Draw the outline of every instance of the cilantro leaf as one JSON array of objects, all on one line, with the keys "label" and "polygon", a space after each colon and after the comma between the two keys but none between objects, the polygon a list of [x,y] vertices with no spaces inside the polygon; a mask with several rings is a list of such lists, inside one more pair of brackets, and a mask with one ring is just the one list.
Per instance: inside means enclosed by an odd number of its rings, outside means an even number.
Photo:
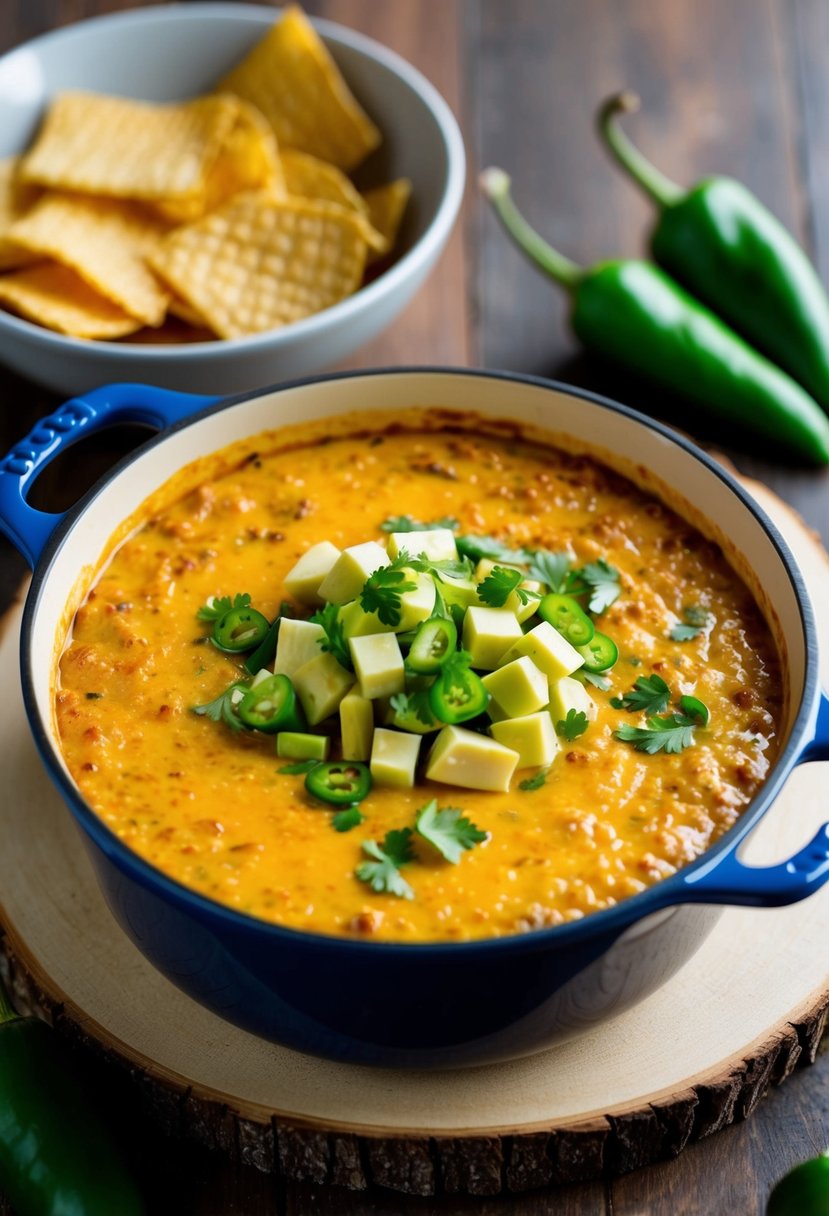
[{"label": "cilantro leaf", "polygon": [[361,863],[354,872],[358,880],[368,883],[375,892],[392,894],[410,900],[414,898],[414,891],[400,873],[400,867],[413,859],[411,829],[405,829],[388,832],[380,845],[375,840],[363,841],[362,849],[372,860]]},{"label": "cilantro leaf", "polygon": [[251,596],[246,593],[235,595],[232,600],[230,596],[220,597],[211,596],[206,603],[199,608],[196,613],[197,619],[205,621],[215,621],[220,619],[231,610],[245,608],[251,604]]},{"label": "cilantro leaf", "polygon": [[285,765],[280,767],[277,771],[281,774],[293,775],[306,773],[319,764],[320,760],[308,759]]},{"label": "cilantro leaf", "polygon": [[671,630],[669,634],[670,639],[679,642],[683,642],[693,640],[705,632],[709,625],[713,623],[713,615],[699,606],[686,606],[683,611],[683,623],[676,624]]},{"label": "cilantro leaf", "polygon": [[319,639],[319,644],[324,652],[330,652],[340,665],[348,671],[354,671],[349,647],[344,635],[343,627],[340,617],[340,606],[333,603],[326,603],[323,608],[312,615],[310,621],[321,626],[325,634],[325,639]]},{"label": "cilantro leaf", "polygon": [[611,566],[604,559],[600,559],[596,562],[588,564],[576,572],[577,576],[587,584],[590,590],[590,597],[588,607],[590,612],[600,615],[615,602],[621,593],[620,578],[618,570]]},{"label": "cilantro leaf", "polygon": [[532,553],[524,549],[512,549],[496,538],[486,535],[476,535],[469,534],[456,537],[456,544],[459,555],[471,558],[474,562],[484,557],[499,561],[507,561],[522,564],[529,563],[533,557]]},{"label": "cilantro leaf", "polygon": [[472,848],[487,838],[487,833],[481,830],[463,815],[463,810],[450,807],[438,809],[437,800],[433,799],[416,814],[416,832],[437,850],[443,858],[453,864],[458,864],[464,851]]},{"label": "cilantro leaf", "polygon": [[565,718],[556,722],[556,732],[568,741],[573,741],[580,736],[587,730],[589,723],[587,716],[583,711],[577,711],[570,707]]},{"label": "cilantro leaf", "polygon": [[331,826],[338,832],[342,833],[350,830],[362,823],[365,817],[357,806],[351,806],[343,809],[334,814],[331,820]]},{"label": "cilantro leaf", "polygon": [[455,517],[445,517],[429,522],[422,522],[409,515],[387,517],[380,525],[380,530],[387,533],[402,533],[428,531],[443,529],[458,530],[459,522]]},{"label": "cilantro leaf", "polygon": [[670,699],[670,689],[667,683],[657,674],[638,678],[635,682],[633,690],[620,697],[615,697],[611,699],[610,703],[614,708],[635,711],[642,711],[648,714],[660,714],[666,710]]},{"label": "cilantro leaf", "polygon": [[584,670],[578,670],[572,675],[583,683],[588,683],[604,691],[611,689],[611,680],[607,677],[599,673],[595,673]]},{"label": "cilantro leaf", "polygon": [[522,580],[523,576],[521,572],[496,565],[491,572],[477,587],[478,596],[485,604],[495,608],[502,607]]},{"label": "cilantro leaf", "polygon": [[442,581],[444,576],[459,579],[471,577],[474,571],[474,565],[468,557],[463,557],[456,559],[430,559],[425,552],[421,552],[418,556],[407,563],[410,568],[420,572],[432,574],[436,578]]},{"label": "cilantro leaf", "polygon": [[572,559],[567,552],[553,552],[541,549],[534,552],[528,573],[528,577],[546,584],[552,592],[561,593],[565,591],[567,576],[570,569]]},{"label": "cilantro leaf", "polygon": [[243,726],[236,712],[236,706],[241,700],[244,693],[248,691],[248,685],[240,682],[235,682],[210,703],[191,707],[193,712],[200,716],[204,716],[215,722],[223,722],[236,732],[241,731]]},{"label": "cilantro leaf", "polygon": [[540,769],[530,777],[526,778],[520,782],[518,788],[523,791],[533,791],[539,789],[545,784],[549,771],[549,767],[545,767]]},{"label": "cilantro leaf", "polygon": [[408,567],[411,562],[409,554],[402,550],[391,563],[374,571],[365,583],[360,596],[360,605],[366,613],[375,612],[381,622],[393,628],[399,624],[401,619],[401,596],[407,592],[416,590],[417,584],[406,577],[404,567]]},{"label": "cilantro leaf", "polygon": [[440,727],[441,723],[437,721],[432,713],[429,701],[428,689],[423,688],[406,693],[394,694],[390,700],[390,704],[395,713],[395,724],[404,729],[410,729],[405,723],[407,719],[414,718],[425,726],[436,729]]},{"label": "cilantro leaf", "polygon": [[647,728],[632,727],[625,724],[613,733],[621,741],[630,743],[637,750],[650,754],[654,754],[661,750],[671,754],[677,754],[694,743],[694,734],[695,720],[681,713],[674,713],[665,717],[652,716],[647,719]]}]

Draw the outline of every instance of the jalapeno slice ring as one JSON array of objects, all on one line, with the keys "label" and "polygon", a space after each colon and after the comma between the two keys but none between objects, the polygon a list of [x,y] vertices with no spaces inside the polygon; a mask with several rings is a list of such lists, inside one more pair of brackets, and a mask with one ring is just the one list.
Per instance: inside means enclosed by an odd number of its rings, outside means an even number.
[{"label": "jalapeno slice ring", "polygon": [[457,648],[457,629],[453,620],[446,618],[431,618],[422,622],[417,630],[406,659],[406,666],[412,671],[418,674],[433,674],[441,669]]},{"label": "jalapeno slice ring", "polygon": [[237,710],[240,720],[247,726],[265,733],[302,730],[304,723],[294,688],[289,678],[283,674],[275,674],[261,681],[247,691]]},{"label": "jalapeno slice ring", "polygon": [[309,794],[332,805],[339,806],[351,805],[362,801],[368,794],[373,784],[369,767],[360,762],[350,761],[336,761],[319,763],[308,772],[305,778],[305,787]]},{"label": "jalapeno slice ring", "polygon": [[478,675],[467,668],[451,663],[447,668],[440,672],[429,690],[429,703],[432,713],[440,721],[449,725],[467,721],[477,716],[485,710],[489,702],[489,692]]},{"label": "jalapeno slice ring", "polygon": [[572,597],[556,593],[547,593],[539,603],[537,611],[539,616],[550,624],[572,645],[577,648],[588,644],[596,631],[590,618]]},{"label": "jalapeno slice ring", "polygon": [[223,615],[214,625],[212,639],[216,648],[229,653],[239,653],[259,646],[269,632],[270,625],[266,617],[261,613],[249,607],[232,609]]},{"label": "jalapeno slice ring", "polygon": [[610,669],[618,659],[618,648],[611,638],[599,631],[594,631],[593,636],[587,644],[575,647],[584,658],[583,669],[592,673],[599,673]]}]

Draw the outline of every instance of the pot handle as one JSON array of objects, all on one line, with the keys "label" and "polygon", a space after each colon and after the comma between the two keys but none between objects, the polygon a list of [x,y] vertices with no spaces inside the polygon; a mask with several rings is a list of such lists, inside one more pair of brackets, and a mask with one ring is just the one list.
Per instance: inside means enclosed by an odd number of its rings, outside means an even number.
[{"label": "pot handle", "polygon": [[50,513],[39,511],[28,505],[26,496],[39,473],[60,453],[83,437],[115,424],[129,422],[143,423],[162,430],[217,402],[220,398],[173,392],[139,384],[113,384],[92,390],[63,404],[52,414],[40,420],[26,437],[16,444],[0,463],[0,531],[4,532],[33,569],[49,539],[67,513]]}]

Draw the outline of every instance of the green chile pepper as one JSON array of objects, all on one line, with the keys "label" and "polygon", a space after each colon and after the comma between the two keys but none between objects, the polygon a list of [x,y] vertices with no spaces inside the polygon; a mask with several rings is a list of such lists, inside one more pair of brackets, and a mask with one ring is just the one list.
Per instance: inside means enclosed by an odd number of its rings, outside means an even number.
[{"label": "green chile pepper", "polygon": [[537,612],[540,617],[551,625],[574,647],[581,647],[590,642],[595,632],[594,624],[577,602],[570,596],[551,592],[544,596],[538,604]]},{"label": "green chile pepper", "polygon": [[369,794],[372,784],[370,769],[363,763],[350,761],[320,762],[306,774],[305,789],[313,796],[332,805],[339,806],[348,806],[362,801]]},{"label": "green chile pepper", "polygon": [[285,674],[273,674],[249,689],[239,704],[237,711],[240,720],[247,726],[265,733],[302,730],[305,724],[292,682]]},{"label": "green chile pepper", "polygon": [[618,660],[618,648],[612,639],[600,631],[594,631],[593,638],[585,645],[575,647],[584,658],[583,669],[592,673],[599,673],[609,670]]},{"label": "green chile pepper", "polygon": [[442,668],[457,648],[457,629],[453,620],[448,617],[437,617],[427,619],[419,625],[406,659],[406,666],[412,671],[418,674],[432,674]]},{"label": "green chile pepper", "polygon": [[650,239],[653,257],[669,274],[726,320],[738,332],[798,381],[825,409],[829,409],[829,299],[807,255],[776,217],[741,183],[726,177],[705,178],[686,192],[656,169],[630,142],[617,126],[617,115],[639,108],[636,94],[624,93],[608,98],[598,114],[599,131],[609,151],[660,210]]},{"label": "green chile pepper", "polygon": [[120,1152],[99,1114],[84,1098],[84,1082],[67,1057],[54,1031],[40,1019],[17,1016],[0,986],[0,1187],[8,1196],[18,1216],[142,1216],[146,1211]]},{"label": "green chile pepper", "polygon": [[217,648],[227,653],[238,653],[260,647],[268,635],[271,627],[266,617],[261,613],[249,607],[231,609],[214,623],[212,639]]},{"label": "green chile pepper", "polygon": [[456,651],[440,670],[429,690],[428,696],[431,713],[441,722],[447,724],[458,724],[475,718],[485,710],[489,702],[489,692],[478,675],[470,669],[467,654]]},{"label": "green chile pepper", "polygon": [[766,1210],[766,1216],[829,1216],[829,1150],[818,1157],[802,1163],[785,1175],[775,1186],[770,1194]]},{"label": "green chile pepper", "polygon": [[508,175],[492,168],[482,175],[483,187],[510,236],[536,265],[572,294],[571,326],[584,345],[692,400],[744,430],[772,441],[775,449],[817,464],[829,464],[829,420],[812,397],[793,379],[746,343],[740,336],[657,267],[641,260],[606,261],[584,270],[549,246],[525,221],[510,198]]}]

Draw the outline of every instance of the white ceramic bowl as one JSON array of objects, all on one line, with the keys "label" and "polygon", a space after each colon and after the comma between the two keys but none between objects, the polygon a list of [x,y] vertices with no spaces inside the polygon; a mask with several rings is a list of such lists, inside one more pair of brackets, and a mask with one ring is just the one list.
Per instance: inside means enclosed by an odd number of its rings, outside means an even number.
[{"label": "white ceramic bowl", "polygon": [[[403,175],[413,182],[413,193],[401,236],[400,251],[392,267],[353,296],[320,313],[281,329],[242,339],[175,345],[137,345],[72,339],[0,311],[0,361],[17,372],[67,395],[110,381],[138,381],[172,389],[225,394],[321,369],[346,357],[384,328],[403,308],[434,266],[456,218],[464,188],[465,156],[458,125],[445,102],[424,77],[401,58],[370,39],[326,21],[314,22],[360,102],[381,128],[385,142],[360,169],[360,179],[371,185]],[[259,40],[278,15],[277,9],[242,4],[198,3],[147,8],[93,19],[44,35],[0,58],[0,158],[17,153],[30,143],[49,98],[60,90],[79,88],[160,102],[183,99],[206,91]]]}]

